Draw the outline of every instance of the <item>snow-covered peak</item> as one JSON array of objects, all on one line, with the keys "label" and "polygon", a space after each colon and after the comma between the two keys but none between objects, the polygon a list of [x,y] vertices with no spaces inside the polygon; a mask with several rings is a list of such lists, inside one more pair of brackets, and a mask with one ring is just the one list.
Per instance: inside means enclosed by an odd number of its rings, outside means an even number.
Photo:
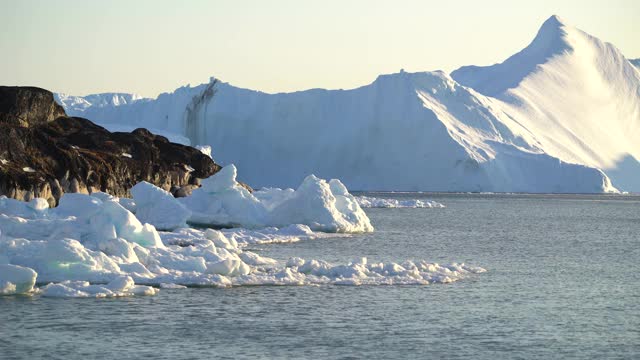
[{"label": "snow-covered peak", "polygon": [[573,40],[580,31],[568,25],[555,14],[544,22],[532,42],[521,51],[510,57],[502,63],[489,66],[464,66],[450,74],[459,83],[473,88],[483,94],[489,96],[495,96],[508,89],[516,87],[523,79],[537,70],[539,66],[545,63],[551,58],[557,55],[574,50]]},{"label": "snow-covered peak", "polygon": [[549,154],[568,162],[577,163],[607,170],[616,185],[628,189],[637,189],[637,184],[627,174],[640,172],[640,163],[634,160],[630,170],[621,165],[628,158],[640,160],[640,72],[616,47],[567,24],[557,17],[551,17],[544,24],[531,44],[502,63],[485,67],[464,67],[453,72],[452,76],[456,81],[481,93],[502,100],[508,108],[504,109],[523,126],[536,136],[539,146]]}]

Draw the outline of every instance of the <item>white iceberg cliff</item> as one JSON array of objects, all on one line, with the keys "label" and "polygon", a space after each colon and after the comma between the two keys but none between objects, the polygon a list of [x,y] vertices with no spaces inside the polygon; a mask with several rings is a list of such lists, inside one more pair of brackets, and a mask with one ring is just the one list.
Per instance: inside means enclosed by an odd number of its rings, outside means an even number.
[{"label": "white iceberg cliff", "polygon": [[291,93],[269,94],[218,83],[215,96],[206,96],[211,84],[180,88],[149,101],[82,108],[67,107],[71,114],[83,116],[107,127],[126,123],[187,136],[193,144],[211,145],[220,163],[235,163],[247,181],[256,186],[295,187],[304,176],[313,173],[325,178],[339,178],[352,190],[596,193],[640,190],[640,71],[614,47],[568,25],[557,17],[551,17],[542,27],[533,42],[523,50],[501,64],[488,67],[464,67],[450,74],[439,72],[399,73],[379,76],[372,84],[349,90],[310,90]]}]

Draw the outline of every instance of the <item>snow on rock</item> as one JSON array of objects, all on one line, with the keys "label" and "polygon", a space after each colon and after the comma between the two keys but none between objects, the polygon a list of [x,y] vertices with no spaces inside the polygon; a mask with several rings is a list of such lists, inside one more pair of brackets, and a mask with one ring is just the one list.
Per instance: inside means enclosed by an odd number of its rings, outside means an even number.
[{"label": "snow on rock", "polygon": [[445,206],[439,202],[426,200],[416,199],[403,200],[379,198],[374,197],[362,196],[355,196],[356,200],[361,208],[444,208]]},{"label": "snow on rock", "polygon": [[208,156],[213,159],[212,154],[212,149],[210,145],[196,145],[195,148],[199,150],[204,154]]},{"label": "snow on rock", "polygon": [[201,188],[195,189],[191,196],[177,199],[192,212],[189,223],[216,226],[233,226],[259,228],[272,226],[283,227],[293,224],[303,224],[316,231],[350,233],[374,231],[370,221],[353,196],[349,194],[344,185],[335,179],[327,182],[312,175],[308,176],[296,190],[288,189],[284,190],[273,188],[264,189],[251,193],[236,181],[237,170],[234,165],[229,165],[211,177],[203,180]]},{"label": "snow on rock", "polygon": [[153,224],[159,230],[171,230],[182,227],[187,227],[186,222],[191,216],[191,212],[170,193],[147,182],[140,182],[131,189],[131,193],[135,204],[135,215],[141,222]]}]

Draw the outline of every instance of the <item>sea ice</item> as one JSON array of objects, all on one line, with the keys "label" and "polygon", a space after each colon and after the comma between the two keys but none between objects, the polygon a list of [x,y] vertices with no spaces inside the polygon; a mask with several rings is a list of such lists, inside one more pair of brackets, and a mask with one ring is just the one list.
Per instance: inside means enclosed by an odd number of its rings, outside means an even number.
[{"label": "sea ice", "polygon": [[363,196],[355,196],[356,200],[361,208],[444,208],[444,205],[438,202],[426,200],[416,199],[403,200],[379,198]]},{"label": "sea ice", "polygon": [[[177,200],[168,193],[148,183],[137,184],[132,190],[135,202],[125,202],[106,193],[82,194],[64,194],[57,208],[50,208],[45,199],[35,199],[27,203],[0,196],[0,294],[25,293],[53,297],[113,297],[157,294],[159,288],[179,288],[187,286],[302,285],[331,284],[344,285],[423,284],[452,282],[484,270],[459,264],[445,266],[423,262],[385,263],[368,263],[364,260],[346,264],[332,264],[319,260],[290,259],[286,264],[245,249],[246,245],[290,242],[332,236],[352,236],[345,232],[373,231],[369,220],[354,198],[338,180],[326,182],[314,176],[308,176],[297,190],[265,189],[251,193],[235,181],[235,167],[229,165],[217,175],[203,181],[203,186],[190,197]],[[184,227],[186,220],[193,221],[191,210],[209,224],[228,225],[236,223],[252,227],[217,230]],[[147,221],[172,231],[159,231]],[[317,232],[313,229],[335,232],[331,233]],[[34,287],[36,282],[45,286]],[[136,210],[136,216],[128,208]]]},{"label": "sea ice", "polygon": [[135,215],[141,222],[153,224],[159,230],[171,230],[182,227],[187,227],[186,222],[191,216],[191,212],[172,195],[168,192],[147,182],[143,181],[135,185],[131,190],[132,197],[135,204]]}]

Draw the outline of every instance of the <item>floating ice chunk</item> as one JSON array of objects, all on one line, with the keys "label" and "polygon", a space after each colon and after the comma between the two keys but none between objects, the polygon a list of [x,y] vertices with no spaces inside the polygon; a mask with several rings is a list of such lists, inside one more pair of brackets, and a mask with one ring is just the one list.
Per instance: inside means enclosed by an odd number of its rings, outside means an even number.
[{"label": "floating ice chunk", "polygon": [[132,158],[132,155],[128,153],[124,153],[124,151],[121,155],[122,157],[131,158]]},{"label": "floating ice chunk", "polygon": [[165,289],[181,289],[188,288],[185,286],[172,283],[161,283],[160,286],[160,288]]},{"label": "floating ice chunk", "polygon": [[49,297],[120,297],[138,295],[155,295],[160,291],[149,286],[136,285],[131,277],[127,276],[120,276],[105,285],[93,285],[88,282],[82,281],[64,281],[60,283],[51,283],[42,288],[42,296]]},{"label": "floating ice chunk", "polygon": [[263,257],[257,254],[250,252],[243,252],[238,255],[243,261],[245,263],[252,266],[269,265],[273,266],[279,264],[276,260],[269,258]]},{"label": "floating ice chunk", "polygon": [[237,171],[234,165],[229,165],[216,174],[202,181],[202,187],[193,191],[192,195],[178,200],[193,212],[189,220],[190,223],[216,226],[237,226],[253,228],[272,226],[282,227],[294,224],[304,224],[315,230],[331,232],[364,232],[373,231],[371,223],[354,198],[338,180],[331,180],[329,183],[312,175],[306,178],[297,190],[288,189],[284,190],[271,188],[251,193],[236,182]]},{"label": "floating ice chunk", "polygon": [[7,264],[2,264],[0,261],[0,295],[28,294],[32,292],[35,284],[37,275],[35,271],[32,269],[25,267]]},{"label": "floating ice chunk", "polygon": [[236,182],[236,167],[231,165],[224,168],[214,175],[206,179],[202,180],[200,188],[193,190],[192,196],[177,199],[192,211],[191,223],[219,226],[263,227],[265,223],[266,211],[260,202],[246,189]]},{"label": "floating ice chunk", "polygon": [[417,199],[404,200],[390,199],[379,198],[363,196],[358,196],[354,198],[362,208],[442,208],[446,207],[442,204],[434,201],[432,201]]},{"label": "floating ice chunk", "polygon": [[0,244],[0,253],[6,256],[11,264],[28,267],[37,272],[39,281],[44,282],[57,282],[67,280],[85,280],[95,282],[102,282],[110,280],[121,272],[116,261],[103,253],[86,249],[79,241],[72,239],[54,239],[46,241],[32,241],[24,239],[1,239]]},{"label": "floating ice chunk", "polygon": [[30,167],[23,167],[23,169],[22,170],[27,173],[32,173],[36,172],[36,170]]},{"label": "floating ice chunk", "polygon": [[97,198],[80,194],[64,194],[60,200],[60,205],[52,211],[59,216],[75,216],[79,226],[86,228],[85,238],[94,240],[111,239],[119,237],[146,247],[164,247],[156,230],[151,224],[143,224],[130,212],[119,204],[119,202],[115,199],[103,201]]},{"label": "floating ice chunk", "polygon": [[41,291],[42,296],[47,297],[89,297],[89,294],[80,290],[79,290],[67,285],[71,285],[69,281],[65,281],[67,282],[57,284],[51,283],[42,288]]},{"label": "floating ice chunk", "polygon": [[310,174],[303,182],[297,190],[287,199],[279,203],[270,213],[270,226],[285,226],[291,224],[305,224],[314,230],[330,232],[343,232],[352,233],[373,231],[373,227],[367,216],[357,203],[354,197],[350,195],[342,183],[338,180],[332,179],[329,183]]},{"label": "floating ice chunk", "polygon": [[0,158],[0,163],[3,165],[5,165],[9,163],[9,161],[5,159]]},{"label": "floating ice chunk", "polygon": [[182,227],[186,227],[186,221],[191,217],[191,211],[187,210],[184,205],[168,192],[147,182],[143,181],[134,186],[131,190],[136,210],[136,217],[142,222],[150,223],[160,230],[171,230]]}]

